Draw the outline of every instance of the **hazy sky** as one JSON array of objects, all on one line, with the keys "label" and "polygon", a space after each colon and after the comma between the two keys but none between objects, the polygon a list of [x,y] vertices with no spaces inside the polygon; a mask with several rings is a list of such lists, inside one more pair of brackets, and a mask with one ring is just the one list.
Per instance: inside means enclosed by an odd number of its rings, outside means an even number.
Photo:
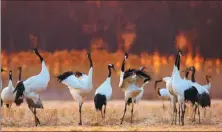
[{"label": "hazy sky", "polygon": [[134,28],[130,30],[136,34],[136,39],[131,48],[130,52],[139,53],[143,51],[154,52],[152,51],[157,50],[164,54],[169,54],[175,51],[174,41],[179,32],[184,32],[189,39],[194,48],[199,47],[201,54],[206,57],[222,57],[221,47],[222,37],[222,2],[218,1],[211,2],[191,1],[176,2],[146,1],[114,2],[116,1],[104,2],[66,1],[16,1],[10,2],[2,1],[2,48],[8,51],[17,51],[30,49],[32,47],[29,35],[32,33],[38,37],[38,45],[42,50],[52,51],[56,49],[88,49],[93,39],[102,38],[106,43],[110,51],[115,51],[117,48],[119,43],[123,43],[118,38],[119,34],[127,31],[127,24],[133,25]]}]

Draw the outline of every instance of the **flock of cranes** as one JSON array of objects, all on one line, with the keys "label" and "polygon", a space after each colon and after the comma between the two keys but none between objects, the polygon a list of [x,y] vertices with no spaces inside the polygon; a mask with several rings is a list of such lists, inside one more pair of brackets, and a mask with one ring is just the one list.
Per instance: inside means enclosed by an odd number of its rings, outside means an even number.
[{"label": "flock of cranes", "polygon": [[[154,86],[157,92],[160,97],[166,97],[170,98],[171,102],[172,120],[172,124],[176,124],[177,120],[177,113],[179,114],[179,124],[184,125],[184,117],[186,105],[185,102],[191,102],[194,109],[194,121],[195,119],[196,110],[198,110],[199,120],[200,124],[200,115],[199,106],[204,107],[210,107],[211,103],[209,92],[211,85],[209,80],[210,76],[206,76],[207,81],[207,85],[202,85],[198,84],[195,80],[195,67],[190,67],[183,71],[181,71],[185,73],[185,77],[183,79],[180,75],[180,58],[182,55],[181,49],[177,51],[175,62],[171,76],[162,78],[162,79],[156,81]],[[18,106],[22,104],[25,99],[28,107],[34,115],[35,121],[36,126],[40,125],[40,121],[35,113],[37,108],[43,109],[43,105],[40,98],[40,94],[45,91],[50,80],[50,75],[43,58],[39,53],[37,48],[33,49],[34,53],[38,56],[42,65],[41,72],[37,75],[30,77],[23,81],[21,77],[22,71],[22,67],[18,67],[19,73],[19,78],[16,87],[13,86],[12,79],[12,71],[9,71],[9,79],[8,86],[2,89],[1,90],[1,107],[4,103],[9,109],[14,102]],[[140,101],[142,97],[144,92],[144,87],[151,81],[151,77],[145,70],[145,66],[138,69],[131,69],[125,70],[125,65],[129,56],[126,52],[122,62],[120,75],[119,88],[124,92],[125,98],[125,105],[123,113],[121,120],[122,125],[125,115],[128,106],[131,105],[131,124],[133,121],[134,104],[136,104]],[[90,65],[88,75],[78,71],[74,72],[70,71],[65,72],[57,76],[58,81],[62,83],[68,87],[71,94],[74,99],[78,102],[79,108],[79,125],[82,125],[82,107],[85,100],[93,88],[93,63],[92,58],[90,53],[87,54]],[[112,63],[108,65],[108,75],[104,82],[97,88],[95,93],[94,100],[95,107],[96,111],[101,113],[101,117],[105,118],[106,111],[107,101],[111,99],[112,93],[112,89],[111,80],[112,70],[116,72],[115,67]],[[166,83],[166,88],[158,88],[157,84],[162,81]],[[192,72],[191,80],[188,79],[189,73]],[[1,68],[1,73],[5,70]],[[177,112],[177,108],[180,110]]]},{"label": "flock of cranes", "polygon": [[[204,107],[202,108],[209,107],[210,107],[211,103],[211,99],[209,93],[210,87],[211,89],[211,84],[209,80],[210,76],[208,74],[206,77],[207,81],[207,85],[201,85],[195,81],[195,67],[192,66],[181,72],[185,72],[185,76],[183,79],[180,75],[180,62],[181,52],[182,51],[178,50],[174,67],[172,73],[171,77],[164,77],[163,79],[155,81],[155,88],[157,88],[157,83],[161,82],[162,81],[166,82],[166,88],[161,89],[157,89],[159,96],[166,96],[170,97],[171,101],[172,111],[172,124],[176,124],[177,114],[177,110],[176,103],[178,103],[179,113],[179,124],[185,125],[184,124],[184,119],[185,109],[186,107],[185,102],[191,102],[194,109],[193,122],[195,119],[196,109],[198,109],[199,122],[200,124],[200,115],[199,106]],[[192,71],[192,73],[191,80],[188,80],[188,76],[190,71]]]}]

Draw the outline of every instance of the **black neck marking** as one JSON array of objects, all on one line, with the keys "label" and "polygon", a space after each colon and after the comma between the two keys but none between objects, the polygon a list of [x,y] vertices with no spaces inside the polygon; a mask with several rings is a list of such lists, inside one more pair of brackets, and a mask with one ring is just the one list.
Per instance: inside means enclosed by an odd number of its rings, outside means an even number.
[{"label": "black neck marking", "polygon": [[22,76],[21,78],[22,74],[21,76],[22,70],[21,66],[19,69],[19,78],[18,76],[20,82],[21,80]]},{"label": "black neck marking", "polygon": [[178,52],[177,65],[175,66],[179,69],[177,70],[180,70],[180,53]]},{"label": "black neck marking", "polygon": [[196,82],[195,79],[195,68],[193,68],[192,71],[192,75],[191,80],[192,82]]},{"label": "black neck marking", "polygon": [[10,71],[9,74],[9,80],[13,81],[12,80],[12,71]]},{"label": "black neck marking", "polygon": [[111,77],[111,68],[112,67],[108,66],[108,72],[109,70],[108,77]]},{"label": "black neck marking", "polygon": [[36,54],[39,58],[41,62],[45,60],[43,58],[38,51],[37,49],[35,52]]},{"label": "black neck marking", "polygon": [[175,66],[177,66],[177,62],[179,53],[178,51],[176,55]]},{"label": "black neck marking", "polygon": [[178,69],[179,71],[180,69],[180,51],[178,51],[176,56],[175,65]]},{"label": "black neck marking", "polygon": [[88,55],[88,57],[90,64],[90,68],[93,67],[93,63],[91,57],[91,55]]},{"label": "black neck marking", "polygon": [[122,63],[121,70],[123,73],[125,70],[125,58],[124,58]]},{"label": "black neck marking", "polygon": [[177,67],[179,71],[180,69],[180,56],[179,54],[178,58]]},{"label": "black neck marking", "polygon": [[186,72],[185,70],[185,78],[188,79],[189,73],[188,69]]}]

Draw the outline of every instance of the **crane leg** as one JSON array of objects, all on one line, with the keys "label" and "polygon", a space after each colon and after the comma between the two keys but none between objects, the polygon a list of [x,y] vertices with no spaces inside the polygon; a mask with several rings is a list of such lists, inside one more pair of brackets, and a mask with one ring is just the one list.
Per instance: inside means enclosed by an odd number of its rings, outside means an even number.
[{"label": "crane leg", "polygon": [[35,119],[35,124],[36,126],[40,125],[40,122],[36,114],[36,106],[34,102],[33,101],[33,100],[26,98],[27,103],[29,108],[33,114]]},{"label": "crane leg", "polygon": [[32,113],[33,113],[35,120],[35,124],[36,126],[40,125],[40,122],[37,116],[36,115],[36,108],[34,106],[34,108],[29,105],[30,106],[28,106]]},{"label": "crane leg", "polygon": [[134,109],[133,111],[134,105],[134,103],[132,103],[131,116],[131,124],[133,121],[133,113]]},{"label": "crane leg", "polygon": [[174,122],[176,126],[177,120],[177,109],[176,104],[174,108],[174,112],[175,116],[174,114],[175,119]]},{"label": "crane leg", "polygon": [[79,125],[82,125],[82,109],[83,101],[79,106],[79,112],[80,118]]},{"label": "crane leg", "polygon": [[104,110],[104,118],[105,120],[106,109],[106,105],[105,103]]},{"label": "crane leg", "polygon": [[122,117],[120,125],[121,124],[122,124],[124,119],[127,108],[127,101],[125,104],[124,113]]},{"label": "crane leg", "polygon": [[193,111],[194,115],[193,113],[193,118],[192,122],[196,121],[195,120],[196,112],[197,108],[196,104],[193,105],[194,109]]},{"label": "crane leg", "polygon": [[162,102],[163,106],[162,104],[163,109],[165,109],[164,100],[163,98],[162,100]]},{"label": "crane leg", "polygon": [[104,118],[103,112],[103,108],[102,106],[101,110],[99,110],[101,114],[101,118]]},{"label": "crane leg", "polygon": [[181,105],[179,103],[179,124],[180,126],[181,116]]},{"label": "crane leg", "polygon": [[175,120],[174,117],[175,119],[175,112],[174,114],[175,110],[175,103],[173,101],[175,100],[171,99],[171,113],[172,111],[171,115],[172,119],[171,125],[173,125]]},{"label": "crane leg", "polygon": [[200,116],[199,105],[197,104],[198,113],[199,119],[199,125],[200,123]]},{"label": "crane leg", "polygon": [[204,117],[206,117],[206,106],[204,109]]},{"label": "crane leg", "polygon": [[183,101],[181,104],[181,113],[182,111],[181,118],[181,123],[183,127],[184,125],[184,121],[185,109],[185,105]]},{"label": "crane leg", "polygon": [[36,126],[40,125],[40,122],[37,116],[36,115],[37,111],[36,113],[36,107],[34,107],[34,113],[33,111],[35,118],[35,124]]}]

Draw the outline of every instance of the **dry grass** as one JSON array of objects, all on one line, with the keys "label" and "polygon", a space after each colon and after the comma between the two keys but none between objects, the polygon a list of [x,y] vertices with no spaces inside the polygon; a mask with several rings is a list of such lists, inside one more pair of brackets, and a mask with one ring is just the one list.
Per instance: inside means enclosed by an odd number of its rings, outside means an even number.
[{"label": "dry grass", "polygon": [[221,112],[222,105],[222,101],[214,100],[211,108],[207,110],[206,117],[203,117],[203,111],[201,108],[201,122],[200,126],[197,122],[191,122],[187,113],[185,120],[185,126],[170,126],[170,116],[169,102],[165,101],[166,107],[165,111],[162,107],[162,103],[159,101],[142,101],[136,108],[134,115],[134,120],[133,124],[130,124],[130,109],[128,109],[124,123],[120,126],[120,117],[122,116],[123,108],[123,101],[112,101],[108,102],[106,119],[100,122],[100,125],[96,124],[96,114],[93,102],[89,101],[84,103],[83,108],[83,126],[78,126],[79,117],[78,108],[76,102],[72,101],[47,101],[43,102],[45,108],[42,110],[38,110],[38,115],[41,122],[41,127],[34,127],[34,119],[31,112],[30,112],[25,104],[18,108],[14,106],[9,112],[7,108],[2,108],[2,118],[1,123],[3,131],[18,131],[25,130],[29,131],[34,130],[48,131],[57,130],[64,130],[68,131],[79,130],[105,131],[110,130],[128,130],[132,131],[145,130],[185,130],[189,131],[193,130],[210,131],[222,130],[222,110]]}]

